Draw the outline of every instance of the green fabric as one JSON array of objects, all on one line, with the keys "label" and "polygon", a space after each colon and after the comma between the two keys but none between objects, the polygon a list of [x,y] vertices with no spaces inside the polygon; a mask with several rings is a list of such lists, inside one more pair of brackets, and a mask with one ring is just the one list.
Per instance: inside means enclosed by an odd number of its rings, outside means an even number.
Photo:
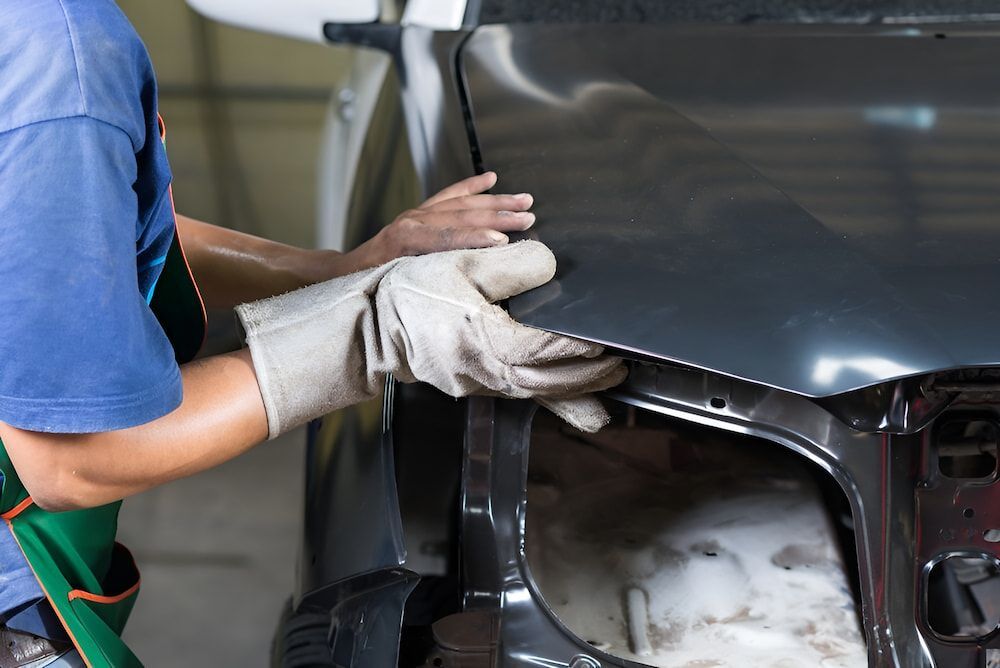
[{"label": "green fabric", "polygon": [[[114,597],[138,583],[138,572],[127,549],[114,542],[120,501],[98,508],[60,513],[51,513],[32,505],[7,521],[52,606],[87,663],[94,668],[118,668],[141,667],[141,663],[119,637],[137,596],[137,590],[121,600],[113,603],[96,602],[80,598],[69,599],[73,589],[101,596]],[[0,502],[0,512],[7,513],[28,497],[1,442],[0,442],[0,465],[4,478]]]},{"label": "green fabric", "polygon": [[[88,666],[92,668],[142,668],[142,663],[129,649],[120,637],[138,594],[139,574],[131,555],[125,547],[115,542],[120,501],[97,508],[53,514],[32,504],[12,518],[6,520],[44,592]],[[183,253],[176,228],[150,306],[173,347],[178,365],[194,359],[203,342],[206,328],[204,307]],[[3,445],[0,441],[0,470],[4,474],[0,493],[0,514],[7,514],[28,496]],[[115,597],[133,588],[130,594],[114,602],[93,601],[76,595],[70,600],[71,592],[81,591],[100,596]],[[165,146],[165,130],[160,118],[160,134]]]},{"label": "green fabric", "polygon": [[[97,508],[53,514],[33,505],[6,521],[47,597],[88,666],[95,668],[141,668],[142,664],[120,638],[138,593],[139,574],[129,551],[115,541],[120,501]],[[176,230],[150,306],[170,341],[179,365],[194,358],[203,341],[206,326],[204,308],[186,262]],[[28,497],[3,445],[0,441],[0,470],[4,474],[0,492],[0,514],[8,513]],[[99,596],[116,597],[134,587],[135,591],[115,602],[92,601],[78,595],[80,591]]]},{"label": "green fabric", "polygon": [[176,230],[152,299],[150,306],[173,347],[178,364],[183,364],[193,359],[201,347],[205,336],[206,323],[200,295],[190,275],[188,266],[183,253]]}]

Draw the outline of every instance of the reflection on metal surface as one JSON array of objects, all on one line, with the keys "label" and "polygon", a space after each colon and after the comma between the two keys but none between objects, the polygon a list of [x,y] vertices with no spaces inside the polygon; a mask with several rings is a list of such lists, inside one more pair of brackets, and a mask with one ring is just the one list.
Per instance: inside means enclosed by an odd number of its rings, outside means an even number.
[{"label": "reflection on metal surface", "polygon": [[467,0],[409,0],[406,4],[404,13],[401,20],[404,25],[414,25],[436,30],[456,30],[462,27],[466,10]]},{"label": "reflection on metal surface", "polygon": [[845,357],[833,358],[821,356],[816,360],[812,375],[812,382],[819,387],[838,387],[841,374],[848,372],[854,372],[862,376],[872,378],[897,378],[917,374],[918,370],[901,365],[893,360],[877,357]]},{"label": "reflection on metal surface", "polygon": [[403,31],[400,46],[399,65],[405,116],[411,153],[425,198],[456,181],[473,174],[474,163],[470,156],[470,148],[455,69],[458,51],[467,35],[461,32],[443,33],[410,27]]},{"label": "reflection on metal surface", "polygon": [[946,40],[929,30],[912,37],[889,33],[880,26],[796,26],[514,25],[479,28],[467,41],[461,60],[483,167],[499,171],[503,190],[533,192],[538,221],[530,233],[552,247],[560,264],[554,284],[510,301],[514,317],[536,326],[811,396],[829,396],[911,375],[1000,363],[1000,302],[987,296],[1000,293],[1000,109],[993,91],[1000,89],[1000,31],[991,26],[949,26]]},{"label": "reflection on metal surface", "polygon": [[349,589],[338,594],[336,604],[331,612],[330,649],[334,666],[347,666],[353,668],[381,668],[397,665],[398,643],[403,617],[404,606],[418,579],[415,574],[398,571],[385,571],[355,578],[351,581]]},{"label": "reflection on metal surface", "polygon": [[[306,496],[304,512],[304,545],[300,558],[296,605],[319,605],[309,600],[325,587],[354,575],[379,569],[398,567],[406,560],[397,498],[391,434],[384,433],[381,428],[382,400],[377,399],[336,414],[325,420],[321,427],[312,426],[306,454]],[[356,513],[358,507],[366,507],[366,514]],[[344,541],[343,536],[351,536],[351,541]]]},{"label": "reflection on metal surface", "polygon": [[[398,84],[393,80],[389,80],[391,60],[388,55],[376,50],[359,49],[351,53],[351,68],[339,91],[329,98],[325,117],[318,170],[318,197],[316,227],[316,243],[319,248],[329,248],[342,251],[360,243],[358,226],[350,217],[352,208],[368,211],[372,210],[364,190],[371,169],[392,163],[391,152],[400,148],[384,141],[379,147],[366,147],[366,139],[374,123],[384,132],[386,123],[385,118],[373,118],[384,87],[396,92]],[[359,162],[364,150],[366,163]],[[359,196],[361,201],[354,200],[353,195]]]},{"label": "reflection on metal surface", "polygon": [[882,18],[883,22],[890,24],[928,24],[996,22],[1000,21],[1000,13],[980,12],[958,12],[954,14],[921,15],[911,16],[888,16]]},{"label": "reflection on metal surface", "polygon": [[[348,175],[339,185],[340,190],[349,190],[349,196],[342,197],[343,228],[336,233],[343,248],[353,248],[371,237],[396,217],[400,212],[418,205],[422,199],[419,186],[419,179],[410,156],[400,99],[400,82],[396,72],[390,65],[390,59],[381,53],[359,60],[359,66],[374,78],[363,82],[365,86],[361,100],[363,104],[360,127],[342,128],[350,133],[357,133],[345,139],[348,148],[357,152],[351,156],[356,162],[341,167]],[[386,188],[386,183],[393,183],[393,188]]]},{"label": "reflection on metal surface", "polygon": [[923,106],[897,107],[888,106],[867,108],[864,112],[865,119],[872,123],[896,127],[902,129],[909,129],[923,131],[932,129],[937,121],[937,112],[933,107]]},{"label": "reflection on metal surface", "polygon": [[339,412],[311,426],[306,455],[306,493],[303,538],[293,603],[295,612],[329,612],[331,617],[330,649],[335,660],[353,668],[378,668],[396,663],[404,604],[419,579],[416,574],[401,568],[405,555],[395,477],[392,432],[383,430],[382,416],[388,412],[383,401],[377,399]]}]

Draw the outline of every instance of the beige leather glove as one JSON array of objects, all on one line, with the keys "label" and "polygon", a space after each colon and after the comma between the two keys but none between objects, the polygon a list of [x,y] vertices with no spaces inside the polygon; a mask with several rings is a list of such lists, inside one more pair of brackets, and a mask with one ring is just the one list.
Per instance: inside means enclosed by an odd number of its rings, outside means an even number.
[{"label": "beige leather glove", "polygon": [[236,308],[244,328],[266,409],[271,438],[320,415],[376,396],[389,372],[402,382],[424,381],[453,396],[484,394],[537,399],[577,428],[593,432],[608,422],[608,416],[599,402],[588,394],[620,383],[627,374],[620,359],[602,355],[602,346],[522,326],[494,303],[548,282],[555,273],[555,257],[541,242],[525,241],[494,248],[452,251],[398,259],[381,266]]}]

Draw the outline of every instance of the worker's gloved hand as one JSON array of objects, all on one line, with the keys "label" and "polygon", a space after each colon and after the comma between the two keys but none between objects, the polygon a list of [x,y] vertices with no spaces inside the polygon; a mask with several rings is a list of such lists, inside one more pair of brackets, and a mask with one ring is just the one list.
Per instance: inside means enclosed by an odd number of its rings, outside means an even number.
[{"label": "worker's gloved hand", "polygon": [[377,395],[389,371],[401,382],[427,381],[452,396],[483,394],[536,399],[578,429],[597,432],[609,418],[600,403],[588,394],[619,384],[627,373],[620,359],[606,356],[598,345],[530,328],[515,322],[494,303],[548,282],[555,273],[555,258],[543,244],[531,240],[493,248],[452,251],[398,259],[384,265],[238,307],[266,409],[271,438],[315,417]]}]

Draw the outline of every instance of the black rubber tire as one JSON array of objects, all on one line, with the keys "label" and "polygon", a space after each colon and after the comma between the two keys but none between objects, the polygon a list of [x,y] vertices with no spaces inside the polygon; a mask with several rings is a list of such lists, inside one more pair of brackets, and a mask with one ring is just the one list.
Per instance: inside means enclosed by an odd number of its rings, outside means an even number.
[{"label": "black rubber tire", "polygon": [[271,668],[335,668],[328,644],[328,637],[331,620],[329,614],[305,613],[295,613],[292,609],[291,598],[285,602],[272,644]]}]

